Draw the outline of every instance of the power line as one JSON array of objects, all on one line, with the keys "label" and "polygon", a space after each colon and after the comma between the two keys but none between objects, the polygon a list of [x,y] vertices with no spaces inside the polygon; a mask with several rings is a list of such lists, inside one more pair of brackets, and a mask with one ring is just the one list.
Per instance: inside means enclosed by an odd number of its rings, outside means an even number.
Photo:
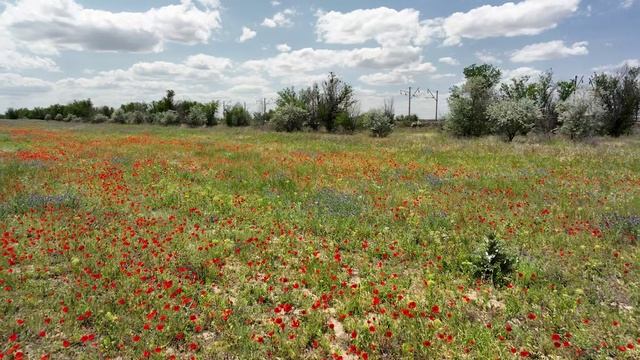
[{"label": "power line", "polygon": [[420,88],[415,89],[417,90],[412,91],[412,87],[411,86],[408,88],[408,92],[407,90],[402,90],[401,89],[400,94],[408,97],[408,115],[410,118],[411,114],[411,99],[417,97],[421,94],[421,92]]},{"label": "power line", "polygon": [[428,93],[425,97],[429,99],[433,99],[434,100],[436,105],[435,108],[435,121],[438,121],[438,116],[439,96],[439,91],[437,90],[436,89],[435,94],[429,89],[427,89],[427,93]]}]

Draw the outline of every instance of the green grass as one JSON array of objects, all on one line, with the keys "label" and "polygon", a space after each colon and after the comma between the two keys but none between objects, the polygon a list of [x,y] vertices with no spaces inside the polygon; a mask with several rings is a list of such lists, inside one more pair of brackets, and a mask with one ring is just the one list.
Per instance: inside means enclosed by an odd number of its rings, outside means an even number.
[{"label": "green grass", "polygon": [[[266,359],[324,359],[333,357],[381,359],[538,358],[633,359],[638,357],[639,329],[640,142],[638,138],[602,139],[588,145],[556,140],[519,139],[509,145],[493,138],[460,140],[435,132],[398,131],[386,139],[313,133],[281,134],[248,129],[198,129],[1,121],[0,136],[0,350],[8,357],[21,351],[30,358],[139,358]],[[498,284],[478,279],[474,263],[487,235],[493,233],[516,259],[515,270]]]}]

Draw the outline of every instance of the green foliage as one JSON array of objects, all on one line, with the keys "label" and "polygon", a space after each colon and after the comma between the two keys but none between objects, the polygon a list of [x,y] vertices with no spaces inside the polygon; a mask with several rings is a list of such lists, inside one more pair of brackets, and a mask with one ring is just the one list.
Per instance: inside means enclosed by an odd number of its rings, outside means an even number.
[{"label": "green foliage", "polygon": [[320,116],[321,96],[318,84],[314,84],[306,89],[301,90],[299,94],[299,98],[303,105],[303,107],[308,113],[307,119],[304,125],[312,130],[316,131],[320,128],[321,124]]},{"label": "green foliage", "polygon": [[559,120],[562,124],[560,132],[573,140],[581,140],[595,135],[599,133],[602,127],[602,121],[605,111],[595,98],[592,91],[582,89],[575,92],[566,100],[559,103],[557,107],[559,115]]},{"label": "green foliage", "polygon": [[325,126],[326,130],[329,132],[334,132],[337,128],[336,120],[339,114],[345,112],[349,112],[356,103],[353,89],[350,85],[345,83],[333,73],[330,73],[327,80],[323,82],[319,105],[319,115],[320,123]]},{"label": "green foliage", "polygon": [[7,119],[16,120],[14,119],[19,119],[19,114],[17,110],[13,108],[8,108],[5,113],[5,118]]},{"label": "green foliage", "polygon": [[518,78],[512,78],[510,83],[505,83],[501,84],[500,91],[502,97],[509,100],[534,99],[536,94],[536,84],[530,82],[530,76],[522,76]]},{"label": "green foliage", "polygon": [[507,99],[501,100],[488,106],[487,114],[492,123],[492,131],[504,137],[509,143],[517,135],[526,135],[534,127],[536,123],[543,115],[534,101],[525,97],[526,98]]},{"label": "green foliage", "polygon": [[401,115],[396,117],[395,119],[395,123],[399,126],[406,127],[410,127],[414,124],[418,122],[419,120],[418,116],[415,114],[411,114],[413,115]]},{"label": "green foliage", "polygon": [[66,122],[80,122],[82,119],[79,117],[73,114],[68,114],[68,115],[64,117],[63,121]]},{"label": "green foliage", "polygon": [[544,133],[550,133],[558,127],[558,115],[556,110],[557,100],[556,94],[557,86],[553,81],[553,74],[551,70],[541,74],[538,80],[534,85],[535,89],[534,90],[533,97],[540,110],[541,116],[536,124],[535,129]]},{"label": "green foliage", "polygon": [[487,89],[491,89],[495,87],[500,81],[502,73],[499,69],[492,65],[488,64],[484,64],[480,65],[472,64],[463,70],[464,75],[467,80],[474,78],[479,79],[482,83],[482,87]]},{"label": "green foliage", "polygon": [[101,114],[107,117],[108,118],[110,118],[114,111],[114,108],[107,106],[103,106],[98,108],[97,107],[96,112],[97,114]]},{"label": "green foliage", "polygon": [[268,124],[271,123],[275,115],[275,111],[274,110],[270,110],[265,113],[261,112],[257,112],[253,114],[253,125],[256,126],[260,127]]},{"label": "green foliage", "polygon": [[176,111],[170,110],[165,112],[155,114],[155,122],[161,125],[166,126],[175,125],[179,124],[179,119]]},{"label": "green foliage", "polygon": [[66,106],[66,114],[68,115],[70,114],[87,121],[93,117],[94,111],[93,105],[91,99],[75,101],[70,104]]},{"label": "green foliage", "polygon": [[51,114],[46,114],[44,118],[45,121],[49,121],[53,120],[53,118]]},{"label": "green foliage", "polygon": [[506,249],[504,243],[492,234],[485,238],[481,248],[472,256],[471,263],[473,266],[473,274],[475,278],[490,281],[496,286],[500,286],[505,284],[511,276],[515,269],[517,262],[517,258],[509,253]]},{"label": "green foliage", "polygon": [[368,113],[368,119],[371,132],[371,136],[381,138],[388,137],[393,131],[394,126],[393,121],[383,110],[373,110]]},{"label": "green foliage", "polygon": [[125,116],[125,123],[128,124],[143,124],[149,122],[150,117],[147,113],[142,111],[137,110],[135,111],[126,113]]},{"label": "green foliage", "polygon": [[224,110],[224,117],[226,125],[230,127],[236,127],[249,126],[251,122],[251,115],[241,104],[237,104],[230,108]]},{"label": "green foliage", "polygon": [[149,105],[145,103],[135,102],[130,102],[132,103],[123,104],[119,107],[123,112],[128,113],[136,112],[136,111],[145,113],[149,111]]},{"label": "green foliage", "polygon": [[480,136],[490,134],[491,128],[487,113],[488,106],[497,98],[493,87],[487,87],[488,80],[480,76],[475,76],[467,79],[466,83],[460,87],[452,87],[449,102],[450,112],[448,117],[446,118],[445,127],[447,131],[456,136],[469,137]]},{"label": "green foliage", "polygon": [[175,111],[176,107],[174,97],[175,99],[175,91],[171,90],[167,90],[165,98],[164,96],[160,101],[155,101],[152,103],[150,111],[153,113],[164,113],[168,111]]},{"label": "green foliage", "polygon": [[640,106],[640,84],[638,80],[640,73],[640,67],[632,68],[624,67],[615,74],[595,74],[590,80],[594,95],[603,107],[605,111],[603,115],[603,129],[606,135],[617,137],[622,135],[629,134],[634,123],[636,115]]},{"label": "green foliage", "polygon": [[556,84],[559,97],[559,101],[566,101],[577,89],[577,83],[574,81],[558,81]]},{"label": "green foliage", "polygon": [[108,117],[105,115],[100,113],[95,115],[94,115],[91,121],[93,123],[104,123],[108,121],[109,121],[109,117]]},{"label": "green foliage", "polygon": [[206,119],[206,126],[214,126],[218,125],[218,120],[216,116],[217,113],[219,108],[220,103],[217,101],[212,101],[210,102],[201,104],[201,108],[205,115]]},{"label": "green foliage", "polygon": [[277,108],[273,116],[272,123],[275,130],[281,132],[285,131],[288,132],[301,131],[308,115],[307,111],[291,103],[289,103]]},{"label": "green foliage", "polygon": [[301,97],[303,97],[298,95],[293,87],[289,88],[285,88],[278,92],[278,98],[276,102],[277,107],[284,107],[288,105],[291,105],[299,107],[304,107],[304,103]]},{"label": "green foliage", "polygon": [[348,134],[352,134],[357,130],[358,126],[357,116],[352,116],[346,112],[342,112],[337,115],[336,120],[336,124],[339,129],[343,132]]},{"label": "green foliage", "polygon": [[60,113],[59,113],[55,115],[54,120],[57,121],[62,121],[64,120],[64,116]]},{"label": "green foliage", "polygon": [[126,123],[126,118],[124,110],[120,109],[119,109],[115,111],[114,112],[111,117],[111,122],[115,123],[122,124]]},{"label": "green foliage", "polygon": [[207,124],[207,114],[205,109],[202,105],[198,104],[192,107],[188,113],[185,118],[184,124],[194,127],[199,127],[203,126]]}]

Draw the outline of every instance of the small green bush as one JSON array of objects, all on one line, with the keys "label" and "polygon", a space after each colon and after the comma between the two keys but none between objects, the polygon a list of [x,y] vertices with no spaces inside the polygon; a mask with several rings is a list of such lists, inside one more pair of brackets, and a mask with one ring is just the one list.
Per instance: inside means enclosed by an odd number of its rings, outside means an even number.
[{"label": "small green bush", "polygon": [[161,125],[166,126],[175,125],[179,123],[179,120],[177,112],[172,110],[171,110],[155,114],[155,122]]},{"label": "small green bush", "polygon": [[124,111],[120,109],[118,109],[112,114],[110,122],[115,123],[123,124],[126,123],[126,115]]},{"label": "small green bush", "polygon": [[128,124],[142,124],[147,122],[148,115],[141,111],[136,111],[138,110],[131,112],[125,114],[125,123]]},{"label": "small green bush", "polygon": [[480,279],[492,282],[496,286],[504,285],[515,270],[517,262],[517,258],[506,251],[504,243],[493,234],[485,238],[483,245],[476,254],[472,257],[471,261],[474,271],[474,277]]},{"label": "small green bush", "polygon": [[383,138],[389,136],[393,131],[394,126],[392,120],[381,110],[375,110],[370,112],[369,113],[369,124],[372,136],[377,137]]},{"label": "small green bush", "polygon": [[68,114],[63,120],[65,122],[80,122],[81,120],[82,119],[77,116],[72,114]]},{"label": "small green bush", "polygon": [[207,116],[205,111],[203,107],[199,105],[196,105],[191,108],[185,118],[184,123],[189,126],[196,127],[200,127],[206,125],[207,121]]},{"label": "small green bush", "polygon": [[396,117],[395,122],[398,126],[405,127],[410,127],[414,124],[418,122],[419,120],[418,116],[414,114],[410,115],[401,115]]},{"label": "small green bush", "polygon": [[307,111],[293,104],[285,104],[276,110],[273,116],[272,123],[275,130],[281,132],[285,131],[288,132],[301,131],[308,115]]},{"label": "small green bush", "polygon": [[52,114],[46,114],[44,118],[45,121],[50,121],[54,118],[50,115]]},{"label": "small green bush", "polygon": [[64,116],[62,114],[58,113],[58,115],[57,113],[54,119],[56,121],[64,121]]},{"label": "small green bush", "polygon": [[225,123],[230,127],[236,127],[249,126],[251,122],[251,115],[241,104],[237,104],[229,109],[225,109],[224,114]]},{"label": "small green bush", "polygon": [[340,112],[336,118],[336,124],[341,131],[348,134],[354,133],[358,129],[358,124],[357,117],[352,116],[346,112]]},{"label": "small green bush", "polygon": [[105,115],[101,114],[96,114],[93,118],[91,122],[94,123],[104,123],[108,121],[109,119],[110,118]]}]

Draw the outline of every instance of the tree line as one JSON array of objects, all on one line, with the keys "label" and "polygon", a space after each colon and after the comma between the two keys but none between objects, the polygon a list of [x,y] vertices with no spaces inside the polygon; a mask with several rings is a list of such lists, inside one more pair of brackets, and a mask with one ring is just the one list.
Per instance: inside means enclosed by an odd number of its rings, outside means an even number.
[{"label": "tree line", "polygon": [[532,131],[543,133],[561,133],[575,140],[597,135],[618,137],[630,133],[640,110],[640,67],[624,67],[613,73],[594,73],[588,80],[588,85],[577,81],[554,81],[552,70],[547,71],[533,81],[528,75],[512,79],[508,82],[501,82],[501,70],[492,65],[486,64],[478,65],[474,64],[464,69],[465,81],[462,85],[452,87],[449,99],[450,112],[446,118],[445,127],[453,135],[465,137],[474,137],[493,134],[501,136],[509,142],[517,135],[525,135]]},{"label": "tree line", "polygon": [[[575,140],[597,135],[618,136],[629,134],[638,117],[640,109],[640,67],[624,67],[613,73],[594,73],[585,84],[576,80],[554,81],[551,69],[534,79],[526,75],[503,82],[501,69],[489,64],[475,65],[464,68],[465,83],[452,87],[448,101],[450,110],[444,121],[444,129],[455,136],[472,137],[497,134],[509,142],[519,135],[526,135],[532,131],[546,134],[561,133]],[[382,107],[362,113],[352,86],[331,72],[324,81],[299,90],[292,87],[279,90],[275,110],[251,114],[240,104],[220,109],[220,101],[201,102],[175,99],[175,92],[169,89],[162,99],[150,103],[138,102],[123,104],[116,109],[108,106],[95,107],[90,99],[74,101],[65,105],[56,104],[48,107],[8,109],[3,116],[9,119],[35,119],[77,122],[135,124],[182,125],[194,127],[215,126],[222,122],[231,127],[255,125],[283,132],[306,131],[323,131],[351,134],[361,130],[369,130],[374,137],[386,137],[398,126],[407,126],[418,122],[417,116],[396,116],[392,99],[386,100]]]}]

